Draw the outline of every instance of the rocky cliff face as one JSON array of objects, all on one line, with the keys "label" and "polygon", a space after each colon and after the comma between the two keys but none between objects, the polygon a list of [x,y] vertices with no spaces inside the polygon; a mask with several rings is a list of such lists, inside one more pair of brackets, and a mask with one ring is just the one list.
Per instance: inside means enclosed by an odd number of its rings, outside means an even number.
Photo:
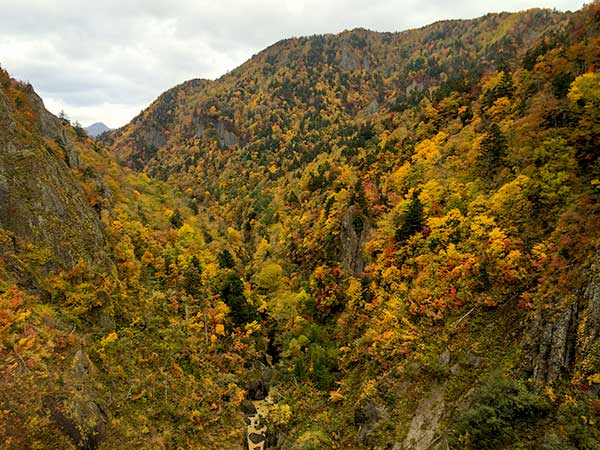
[{"label": "rocky cliff face", "polygon": [[[104,254],[105,238],[99,218],[89,205],[69,168],[77,168],[80,164],[79,157],[64,128],[58,119],[46,111],[41,100],[30,87],[14,83],[0,87],[0,227],[13,233],[17,241],[30,242],[48,257],[45,262],[48,267],[71,266],[81,258],[104,265],[106,259]],[[30,121],[24,121],[18,106],[14,105],[9,94],[10,89],[18,91],[20,102],[27,111]]]},{"label": "rocky cliff face", "polygon": [[355,273],[361,273],[364,268],[363,248],[369,234],[370,226],[367,219],[356,205],[351,205],[343,217],[340,238],[341,242],[342,260],[342,265],[345,270]]},{"label": "rocky cliff face", "polygon": [[[493,15],[463,24],[446,22],[409,33],[381,34],[359,31],[282,42],[215,82],[191,81],[168,91],[129,125],[102,138],[123,162],[148,174],[136,174],[117,165],[98,144],[80,145],[73,131],[48,114],[30,88],[8,81],[0,93],[0,225],[0,400],[0,441],[39,431],[41,419],[47,420],[45,438],[64,435],[62,444],[31,445],[31,438],[9,448],[238,448],[243,438],[248,448],[313,449],[338,448],[395,450],[597,448],[600,381],[600,271],[597,175],[574,143],[587,134],[587,122],[551,128],[544,109],[555,111],[554,122],[572,123],[595,112],[587,99],[574,105],[565,90],[571,75],[576,87],[600,86],[600,78],[580,77],[582,60],[594,71],[598,45],[539,42],[530,51],[504,54],[511,66],[497,72],[499,50],[524,45],[553,21],[562,22],[554,13],[533,11],[515,16]],[[92,209],[86,205],[73,173],[109,228],[116,270],[109,274],[80,267],[54,278],[48,290],[52,301],[30,299],[2,279],[4,255],[31,241],[40,261],[50,256],[58,266],[95,256],[103,246],[102,228]],[[499,172],[490,178],[488,149]],[[16,325],[3,335],[6,314]],[[486,124],[498,122],[498,134]]]},{"label": "rocky cliff face", "polygon": [[589,267],[581,273],[582,286],[579,292],[575,292],[573,298],[555,302],[560,307],[550,312],[540,313],[533,323],[530,333],[532,344],[531,352],[532,356],[531,370],[535,381],[541,384],[552,384],[557,382],[561,376],[572,372],[576,366],[586,365],[586,360],[598,353],[598,338],[600,334],[600,283],[599,278],[600,254],[596,254]]},{"label": "rocky cliff face", "polygon": [[600,329],[600,251],[596,256],[590,268],[587,273],[587,281],[583,290],[582,297],[582,302],[585,313],[583,316],[580,327],[580,347],[583,354],[591,354],[598,351],[599,347]]}]

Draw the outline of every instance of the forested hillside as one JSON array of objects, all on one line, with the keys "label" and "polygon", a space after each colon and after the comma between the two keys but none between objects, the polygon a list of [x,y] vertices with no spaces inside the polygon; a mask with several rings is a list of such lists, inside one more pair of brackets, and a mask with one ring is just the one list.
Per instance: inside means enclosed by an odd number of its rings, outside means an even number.
[{"label": "forested hillside", "polygon": [[515,14],[492,14],[470,21],[447,21],[400,33],[380,33],[359,29],[339,34],[290,39],[276,43],[218,80],[192,80],[168,90],[129,124],[92,141],[83,130],[48,114],[31,87],[2,74],[0,96],[0,370],[4,388],[0,394],[0,435],[8,448],[159,448],[221,449],[244,448],[246,423],[257,404],[266,422],[265,449],[600,449],[600,209],[600,166],[600,5],[596,2],[572,14],[537,9]]}]

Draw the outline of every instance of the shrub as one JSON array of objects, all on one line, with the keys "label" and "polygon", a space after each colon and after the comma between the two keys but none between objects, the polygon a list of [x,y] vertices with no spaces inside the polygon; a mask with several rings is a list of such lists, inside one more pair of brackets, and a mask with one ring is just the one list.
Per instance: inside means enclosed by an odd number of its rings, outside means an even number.
[{"label": "shrub", "polygon": [[456,446],[462,447],[474,450],[490,450],[500,448],[508,442],[516,441],[520,433],[537,420],[544,417],[550,409],[550,405],[544,397],[534,392],[530,392],[523,383],[518,381],[495,377],[479,388],[475,394],[474,399],[469,408],[458,417],[452,438]]}]

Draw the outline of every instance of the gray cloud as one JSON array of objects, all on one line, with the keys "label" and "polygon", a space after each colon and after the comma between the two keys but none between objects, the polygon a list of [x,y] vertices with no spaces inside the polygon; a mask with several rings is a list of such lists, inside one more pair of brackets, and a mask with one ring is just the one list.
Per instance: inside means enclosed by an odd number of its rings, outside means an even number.
[{"label": "gray cloud", "polygon": [[399,31],[424,25],[440,19],[476,17],[487,12],[520,10],[532,7],[546,7],[572,11],[582,6],[583,0],[504,0],[447,2],[440,0],[211,0],[184,0],[169,2],[162,0],[104,0],[100,2],[86,2],[74,0],[0,0],[0,64],[16,78],[31,82],[44,99],[48,108],[56,113],[63,108],[71,117],[85,125],[100,120],[113,127],[123,125],[163,91],[176,84],[191,78],[215,78],[240,64],[263,48],[281,39],[293,36],[338,32],[359,26],[379,31]]}]

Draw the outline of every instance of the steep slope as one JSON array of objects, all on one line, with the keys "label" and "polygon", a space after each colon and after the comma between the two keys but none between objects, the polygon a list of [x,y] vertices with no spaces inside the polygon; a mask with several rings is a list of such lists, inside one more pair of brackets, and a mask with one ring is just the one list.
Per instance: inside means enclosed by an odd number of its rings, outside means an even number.
[{"label": "steep slope", "polygon": [[[176,124],[177,116],[174,112],[184,100],[197,91],[201,91],[208,82],[200,79],[186,82],[172,88],[164,93],[146,110],[140,115],[133,119],[132,123],[141,125],[138,133],[130,133],[126,130],[119,131],[119,135],[124,134],[135,150],[129,153],[124,147],[121,159],[127,162],[130,167],[140,170],[154,155],[158,149],[163,147],[172,133],[172,129]],[[113,132],[102,137],[105,141],[112,140]]]},{"label": "steep slope", "polygon": [[[63,449],[132,448],[231,448],[243,441],[241,402],[246,370],[241,358],[256,355],[255,344],[244,329],[237,336],[225,335],[226,306],[218,294],[229,286],[243,287],[241,280],[216,262],[222,248],[217,231],[187,207],[188,201],[167,186],[119,166],[108,153],[87,136],[84,130],[48,113],[31,86],[15,81],[2,71],[0,95],[0,355],[0,441],[5,449],[44,448]],[[223,358],[221,348],[227,347],[227,358]]]},{"label": "steep slope", "polygon": [[[398,34],[356,30],[338,35],[291,39],[277,43],[221,79],[167,93],[128,125],[104,138],[120,161],[181,189],[199,210],[220,223],[236,271],[249,282],[243,295],[259,310],[261,330],[269,339],[267,362],[274,367],[257,373],[281,401],[268,418],[279,448],[511,448],[598,448],[598,400],[597,319],[598,171],[599,6],[596,2],[573,15],[540,10],[487,16],[471,21],[450,21]],[[232,323],[251,322],[243,303],[228,301]]]},{"label": "steep slope", "polygon": [[[356,30],[338,35],[291,39],[274,45],[218,81],[193,80],[167,91],[129,125],[103,136],[106,147],[46,112],[30,88],[3,75],[1,102],[0,193],[13,203],[25,197],[16,217],[3,203],[0,245],[0,440],[6,448],[108,449],[141,448],[235,449],[250,444],[283,449],[599,449],[600,406],[599,182],[600,98],[600,8],[597,2],[575,13],[563,14],[540,10],[439,23],[419,30],[384,34]],[[39,183],[19,168],[22,160],[39,176]],[[37,166],[24,149],[31,149],[44,164]]]},{"label": "steep slope", "polygon": [[[215,82],[191,81],[166,92],[128,126],[113,132],[105,139],[115,143],[111,146],[121,160],[133,167],[165,179],[172,173],[183,174],[201,159],[212,158],[211,149],[245,148],[248,161],[259,169],[267,169],[273,161],[286,172],[307,163],[324,151],[330,150],[335,141],[323,149],[319,134],[323,129],[332,137],[352,135],[356,124],[381,110],[398,111],[418,104],[425,96],[435,103],[451,92],[469,92],[484,72],[501,69],[514,59],[520,49],[526,48],[540,35],[558,30],[564,25],[568,16],[543,10],[532,10],[524,13],[491,15],[471,21],[448,21],[401,33],[378,33],[365,30],[357,30],[331,35],[289,39],[275,44]],[[203,186],[198,186],[197,180],[189,180],[202,201]],[[210,172],[211,180],[220,174]]]},{"label": "steep slope", "polygon": [[49,267],[72,266],[81,258],[106,266],[105,239],[99,219],[93,210],[88,206],[83,193],[68,168],[81,164],[62,124],[44,109],[42,102],[30,86],[16,83],[3,72],[0,76],[0,227],[12,233],[14,237],[28,241],[36,246],[41,258],[47,257]]}]

